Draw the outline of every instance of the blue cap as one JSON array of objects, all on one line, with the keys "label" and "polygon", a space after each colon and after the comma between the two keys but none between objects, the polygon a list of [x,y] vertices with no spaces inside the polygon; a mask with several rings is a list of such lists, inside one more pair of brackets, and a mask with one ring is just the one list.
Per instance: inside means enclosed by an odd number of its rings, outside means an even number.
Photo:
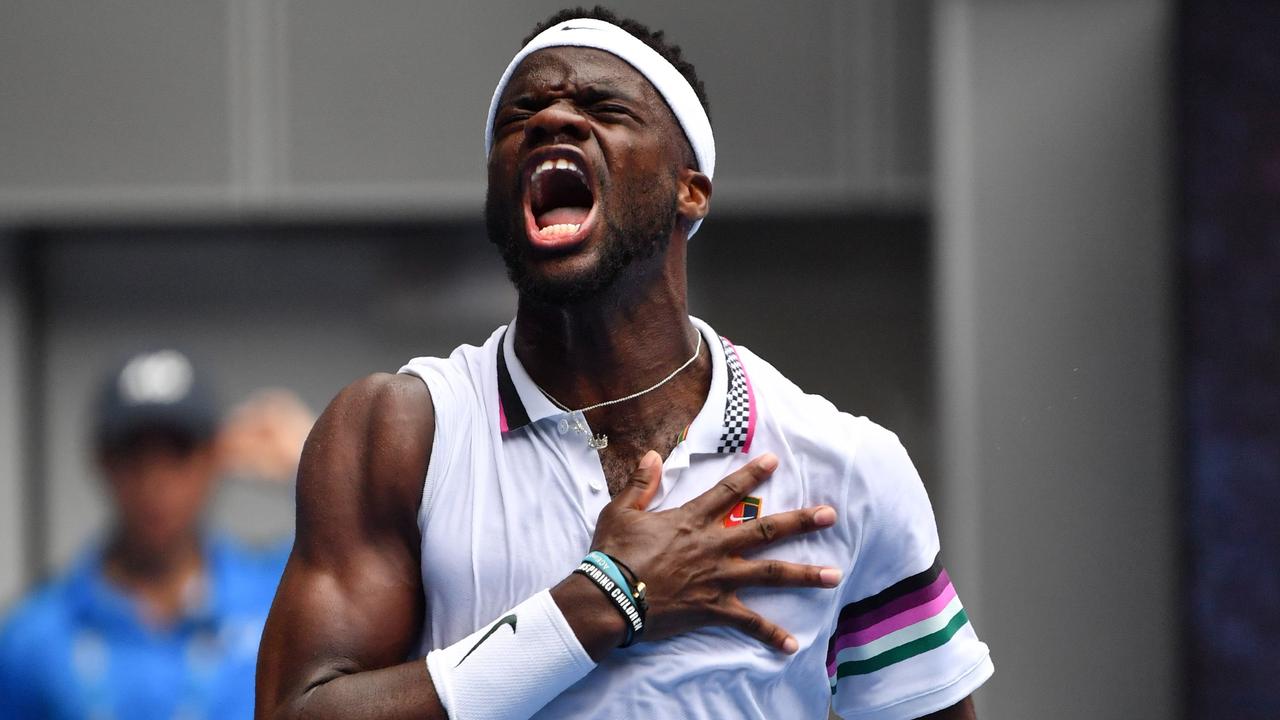
[{"label": "blue cap", "polygon": [[109,447],[117,445],[142,432],[151,431],[180,434],[197,442],[213,437],[218,427],[219,415],[213,390],[209,382],[197,372],[193,364],[185,354],[173,349],[165,349],[137,354],[129,358],[106,379],[101,392],[97,416],[97,439],[102,446]]}]

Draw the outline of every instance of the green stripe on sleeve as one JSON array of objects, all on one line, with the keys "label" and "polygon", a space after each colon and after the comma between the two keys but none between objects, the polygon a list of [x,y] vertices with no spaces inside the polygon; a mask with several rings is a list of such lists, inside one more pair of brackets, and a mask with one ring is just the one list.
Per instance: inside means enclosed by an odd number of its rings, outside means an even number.
[{"label": "green stripe on sleeve", "polygon": [[[862,660],[848,661],[839,664],[837,668],[836,679],[857,675],[868,674],[944,645],[969,621],[965,611],[962,607],[944,627],[935,632],[886,651],[873,657]],[[834,682],[831,691],[835,692]]]}]

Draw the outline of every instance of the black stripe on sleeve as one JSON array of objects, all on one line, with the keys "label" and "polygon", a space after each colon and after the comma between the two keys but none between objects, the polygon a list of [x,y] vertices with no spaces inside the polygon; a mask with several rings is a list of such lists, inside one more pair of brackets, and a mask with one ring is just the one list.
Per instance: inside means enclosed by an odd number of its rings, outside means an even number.
[{"label": "black stripe on sleeve", "polygon": [[876,594],[845,606],[841,611],[839,616],[841,620],[851,617],[855,617],[877,609],[903,596],[927,586],[934,582],[943,570],[939,555],[935,559],[931,567],[915,575],[910,576]]}]

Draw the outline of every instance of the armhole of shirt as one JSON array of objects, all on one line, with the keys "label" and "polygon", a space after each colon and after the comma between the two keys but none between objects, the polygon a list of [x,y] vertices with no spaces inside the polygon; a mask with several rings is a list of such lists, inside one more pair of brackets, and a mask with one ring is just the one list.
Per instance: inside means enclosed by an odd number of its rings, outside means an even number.
[{"label": "armhole of shirt", "polygon": [[412,362],[400,370],[401,373],[412,375],[420,379],[426,386],[431,396],[434,419],[434,433],[428,465],[417,515],[417,522],[421,536],[425,537],[427,525],[432,507],[437,485],[446,475],[451,456],[449,445],[452,439],[450,433],[450,414],[455,410],[449,394],[450,390],[447,382],[436,369],[420,362]]}]

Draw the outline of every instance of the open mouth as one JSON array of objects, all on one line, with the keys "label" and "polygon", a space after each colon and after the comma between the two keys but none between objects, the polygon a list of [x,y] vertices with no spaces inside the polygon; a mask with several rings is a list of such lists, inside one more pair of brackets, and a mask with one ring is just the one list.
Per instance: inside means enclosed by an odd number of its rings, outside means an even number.
[{"label": "open mouth", "polygon": [[530,241],[536,246],[552,249],[566,249],[576,245],[586,237],[595,204],[590,179],[584,163],[575,152],[563,151],[551,155],[543,154],[530,161],[531,168],[526,185],[526,228]]}]

